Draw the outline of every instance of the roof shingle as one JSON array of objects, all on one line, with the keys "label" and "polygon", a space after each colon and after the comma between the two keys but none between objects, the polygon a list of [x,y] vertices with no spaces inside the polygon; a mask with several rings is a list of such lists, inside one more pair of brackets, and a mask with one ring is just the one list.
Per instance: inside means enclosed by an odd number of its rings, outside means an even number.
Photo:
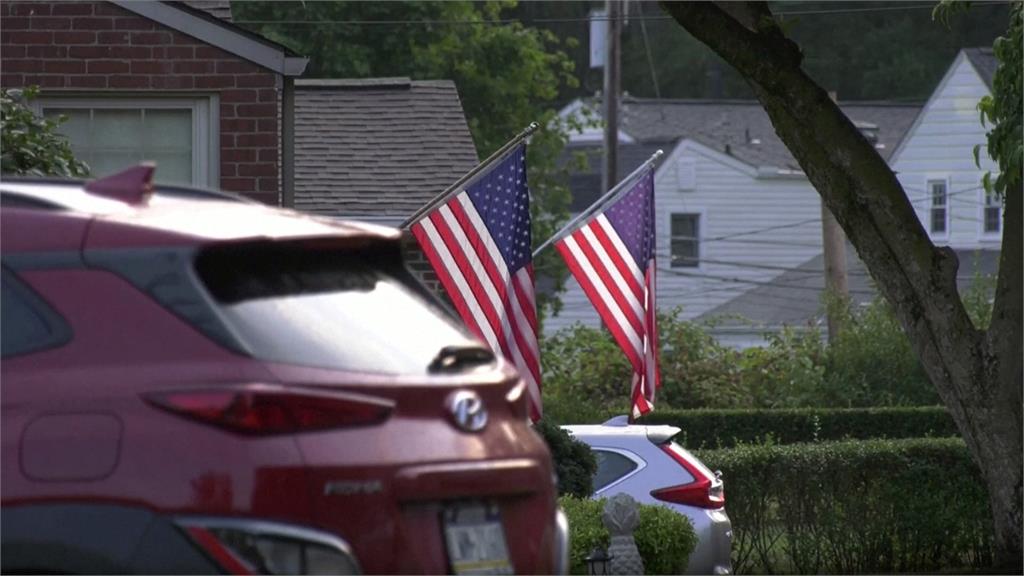
[{"label": "roof shingle", "polygon": [[478,158],[454,83],[450,81],[411,81],[407,78],[356,80],[297,80],[295,103],[295,207],[301,210],[337,216],[403,219],[475,167]]},{"label": "roof shingle", "polygon": [[992,48],[982,48],[970,48],[964,49],[965,54],[978,73],[986,84],[990,91],[993,89],[993,80],[995,71],[998,66],[998,61],[995,56]]}]

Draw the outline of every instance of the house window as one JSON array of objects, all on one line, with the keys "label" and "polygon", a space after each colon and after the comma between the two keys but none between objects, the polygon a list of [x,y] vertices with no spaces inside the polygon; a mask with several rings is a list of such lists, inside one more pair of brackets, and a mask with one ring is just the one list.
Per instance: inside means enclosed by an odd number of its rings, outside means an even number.
[{"label": "house window", "polygon": [[998,196],[992,191],[984,191],[983,220],[983,233],[986,235],[996,235],[1000,234],[1002,205]]},{"label": "house window", "polygon": [[671,267],[697,267],[699,263],[700,214],[691,214],[677,213],[671,215]]},{"label": "house window", "polygon": [[948,203],[947,184],[945,180],[929,181],[928,188],[931,200],[930,217],[930,232],[939,235],[946,235],[948,227]]},{"label": "house window", "polygon": [[108,175],[143,161],[154,161],[157,165],[155,180],[162,183],[215,187],[219,185],[218,155],[219,137],[211,116],[210,98],[153,99],[112,99],[44,98],[36,105],[45,117],[65,116],[67,120],[58,127],[59,131],[67,136],[76,157],[88,163],[93,177]]}]

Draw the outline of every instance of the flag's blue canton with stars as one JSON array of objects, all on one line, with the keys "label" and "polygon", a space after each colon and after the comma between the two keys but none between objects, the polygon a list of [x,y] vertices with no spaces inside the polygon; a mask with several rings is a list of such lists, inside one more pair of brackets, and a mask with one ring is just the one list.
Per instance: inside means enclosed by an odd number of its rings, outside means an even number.
[{"label": "flag's blue canton with stars", "polygon": [[616,203],[606,210],[605,214],[640,270],[645,270],[654,253],[654,206],[652,201],[654,184],[652,171],[639,181],[632,190],[619,199]]},{"label": "flag's blue canton with stars", "polygon": [[516,271],[531,261],[532,242],[528,192],[525,173],[526,169],[525,148],[520,147],[497,165],[488,173],[468,188],[467,192],[511,272]]}]

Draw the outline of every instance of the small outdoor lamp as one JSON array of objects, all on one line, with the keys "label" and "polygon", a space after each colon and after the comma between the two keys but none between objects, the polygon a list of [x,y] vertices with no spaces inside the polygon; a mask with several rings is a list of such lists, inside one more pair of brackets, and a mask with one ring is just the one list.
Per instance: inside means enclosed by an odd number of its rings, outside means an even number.
[{"label": "small outdoor lamp", "polygon": [[607,554],[606,550],[600,547],[595,547],[589,556],[584,559],[587,564],[588,575],[607,575],[610,561],[615,557]]}]

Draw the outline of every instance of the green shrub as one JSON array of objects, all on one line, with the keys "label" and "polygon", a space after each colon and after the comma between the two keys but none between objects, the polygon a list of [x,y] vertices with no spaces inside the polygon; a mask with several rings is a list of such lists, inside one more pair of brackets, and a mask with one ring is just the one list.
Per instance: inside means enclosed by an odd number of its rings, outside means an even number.
[{"label": "green shrub", "polygon": [[[639,523],[634,536],[643,561],[646,574],[681,574],[685,570],[689,557],[696,545],[697,539],[689,519],[663,506],[641,505],[639,509]],[[585,558],[597,547],[606,548],[609,544],[609,534],[601,519],[604,500],[591,500],[568,496],[560,498],[560,503],[568,518],[570,529],[570,570],[572,574],[587,574]]]},{"label": "green shrub", "polygon": [[921,572],[962,568],[983,569],[991,563],[992,537],[987,495],[981,476],[961,439],[954,438],[854,441],[807,444],[744,446],[730,449],[698,451],[697,456],[711,468],[723,470],[728,515],[733,523],[733,567],[736,572],[776,573],[781,572],[814,573]]},{"label": "green shrub", "polygon": [[645,424],[665,424],[679,427],[682,431],[676,440],[688,448],[728,448],[736,445],[769,442],[783,444],[851,439],[933,437],[957,436],[958,431],[948,411],[942,406],[841,409],[802,408],[769,410],[657,410],[638,420]]},{"label": "green shrub", "polygon": [[602,523],[601,516],[604,501],[570,496],[559,497],[559,502],[567,517],[570,531],[570,574],[587,574],[587,568],[585,560],[596,547],[607,548],[610,540],[609,533]]},{"label": "green shrub", "polygon": [[545,418],[535,424],[534,428],[546,442],[552,455],[558,480],[558,489],[559,495],[573,495],[578,497],[587,498],[593,493],[593,476],[597,468],[596,460],[588,445],[574,438],[549,420]]},{"label": "green shrub", "polygon": [[934,388],[916,357],[890,306],[883,299],[879,298],[862,310],[844,315],[842,331],[828,347],[824,378],[821,384],[820,405],[851,407],[936,404],[940,401]]},{"label": "green shrub", "polygon": [[57,128],[64,119],[57,121],[37,116],[26,103],[37,95],[38,90],[35,86],[24,89],[0,89],[0,169],[4,174],[72,177],[87,176],[90,170],[86,164],[75,159],[66,138],[57,133]]}]

